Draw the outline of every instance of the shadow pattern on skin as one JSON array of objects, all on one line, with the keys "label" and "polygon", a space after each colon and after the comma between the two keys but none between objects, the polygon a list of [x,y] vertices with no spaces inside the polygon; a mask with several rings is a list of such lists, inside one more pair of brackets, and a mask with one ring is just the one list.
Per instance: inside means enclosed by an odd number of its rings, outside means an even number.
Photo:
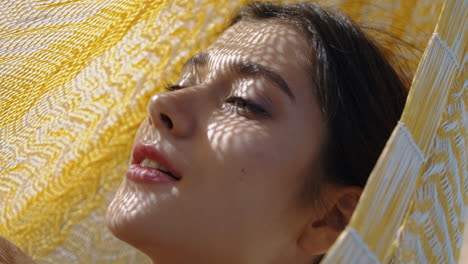
[{"label": "shadow pattern on skin", "polygon": [[[303,228],[305,222],[295,221],[303,215],[300,196],[306,176],[318,168],[315,164],[324,138],[325,128],[319,107],[313,95],[310,78],[305,70],[309,49],[300,34],[287,25],[276,23],[260,23],[240,22],[229,29],[201,55],[184,67],[179,81],[173,91],[154,95],[148,105],[148,117],[141,125],[134,141],[154,146],[163,153],[183,175],[182,180],[173,184],[155,185],[136,183],[125,178],[108,210],[107,217],[108,226],[116,236],[142,251],[158,263],[280,263],[297,257],[295,252],[297,245],[297,235]],[[275,82],[254,72],[239,72],[238,66],[246,62],[256,64],[281,75],[292,91],[290,96]]]}]

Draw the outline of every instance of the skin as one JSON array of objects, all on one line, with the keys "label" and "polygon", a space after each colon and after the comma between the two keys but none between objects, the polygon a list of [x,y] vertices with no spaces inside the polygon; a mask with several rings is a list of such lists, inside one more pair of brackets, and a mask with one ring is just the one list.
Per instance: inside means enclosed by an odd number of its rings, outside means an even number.
[{"label": "skin", "polygon": [[[316,179],[321,173],[321,154],[326,135],[326,125],[312,90],[312,76],[305,71],[310,50],[299,32],[284,24],[273,22],[251,22],[241,21],[225,31],[204,53],[210,55],[205,64],[185,66],[178,84],[182,89],[154,95],[148,105],[148,118],[142,123],[135,141],[156,146],[180,173],[184,177],[180,182],[159,185],[138,183],[125,178],[107,212],[107,225],[117,237],[142,251],[158,264],[193,263],[308,263],[327,250],[349,219],[359,196],[359,189],[321,184],[322,196],[320,207],[303,199],[304,183],[320,184]],[[238,73],[235,66],[240,60],[260,65],[281,76],[289,87],[291,94],[287,94],[278,84],[266,77]],[[258,106],[254,108],[231,96],[240,97]]]},{"label": "skin", "polygon": [[34,264],[33,260],[20,249],[12,243],[4,238],[0,236],[0,263],[5,264]]}]

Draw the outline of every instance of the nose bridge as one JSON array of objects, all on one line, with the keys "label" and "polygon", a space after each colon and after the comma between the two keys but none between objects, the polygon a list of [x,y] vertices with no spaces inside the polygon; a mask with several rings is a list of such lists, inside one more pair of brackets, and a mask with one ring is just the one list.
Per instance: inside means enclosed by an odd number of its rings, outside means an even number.
[{"label": "nose bridge", "polygon": [[148,113],[150,122],[159,129],[178,137],[188,137],[195,133],[195,131],[197,124],[197,111],[195,102],[199,99],[197,94],[193,89],[187,88],[170,92],[160,93],[152,96],[148,104]]}]

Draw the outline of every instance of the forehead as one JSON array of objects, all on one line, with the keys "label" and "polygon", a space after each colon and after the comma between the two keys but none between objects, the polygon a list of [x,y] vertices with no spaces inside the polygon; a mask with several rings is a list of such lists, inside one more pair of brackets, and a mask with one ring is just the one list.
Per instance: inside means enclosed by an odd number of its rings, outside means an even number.
[{"label": "forehead", "polygon": [[291,26],[274,20],[267,21],[241,21],[226,30],[208,49],[213,55],[221,55],[236,58],[241,57],[260,64],[281,70],[281,68],[295,66],[299,69],[303,69],[308,65],[308,61],[304,58],[308,58],[307,43],[301,34]]}]

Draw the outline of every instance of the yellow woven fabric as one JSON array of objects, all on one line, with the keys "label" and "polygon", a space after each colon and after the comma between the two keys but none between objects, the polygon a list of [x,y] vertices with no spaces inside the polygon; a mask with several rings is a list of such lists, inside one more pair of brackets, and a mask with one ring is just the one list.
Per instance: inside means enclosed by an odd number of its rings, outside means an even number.
[{"label": "yellow woven fabric", "polygon": [[[39,263],[149,263],[149,260],[113,237],[104,224],[105,210],[124,174],[136,129],[145,116],[146,104],[150,96],[159,91],[166,81],[176,79],[183,62],[215,39],[238,8],[248,1],[176,0],[5,0],[0,3],[0,234],[13,242],[28,253]],[[340,7],[360,22],[389,32],[393,35],[410,40],[422,50],[431,39],[417,74],[402,121],[395,131],[372,175],[350,226],[337,242],[327,258],[328,263],[348,263],[385,262],[392,258],[403,263],[417,263],[421,260],[443,263],[455,263],[461,244],[462,213],[468,202],[466,141],[468,124],[467,111],[466,35],[467,0],[448,1],[437,29],[438,35],[431,36],[442,9],[442,0],[378,0],[368,4],[351,0],[319,1]],[[391,38],[378,38],[392,50],[395,56],[408,62],[408,66],[415,70],[420,57]],[[375,30],[368,30],[372,35],[383,36]]]},{"label": "yellow woven fabric", "polygon": [[392,260],[398,263],[457,263],[463,241],[464,217],[467,213],[468,203],[468,77],[466,66],[467,62],[468,23],[468,1],[460,0],[446,1],[435,32],[427,47],[414,79],[403,115],[387,144],[371,176],[350,224],[335,244],[324,263],[387,263]]}]

